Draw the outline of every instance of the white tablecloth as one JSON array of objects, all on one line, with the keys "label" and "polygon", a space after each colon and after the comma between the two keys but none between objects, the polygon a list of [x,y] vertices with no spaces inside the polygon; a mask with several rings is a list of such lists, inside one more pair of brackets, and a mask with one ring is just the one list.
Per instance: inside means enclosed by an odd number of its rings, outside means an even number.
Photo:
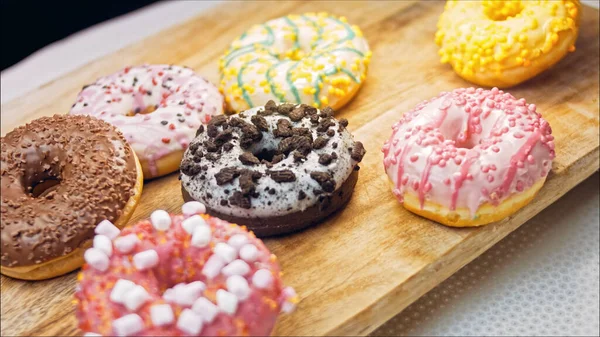
[{"label": "white tablecloth", "polygon": [[[388,336],[395,335],[599,335],[599,285],[599,174],[597,173],[468,265],[374,332],[374,335]],[[1,73],[1,102],[6,102],[83,65],[97,58],[115,51],[178,22],[184,21],[216,3],[205,1],[181,1],[156,4],[87,29],[44,48],[18,64]],[[598,8],[598,0],[586,2]]]}]

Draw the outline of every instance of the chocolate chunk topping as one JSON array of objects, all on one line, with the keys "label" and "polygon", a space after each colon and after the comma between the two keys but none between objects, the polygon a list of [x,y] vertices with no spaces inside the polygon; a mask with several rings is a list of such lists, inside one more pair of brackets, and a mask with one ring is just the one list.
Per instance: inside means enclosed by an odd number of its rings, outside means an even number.
[{"label": "chocolate chunk topping", "polygon": [[296,107],[289,113],[289,117],[292,121],[296,122],[301,120],[305,115],[305,106],[303,105],[299,105],[301,106]]},{"label": "chocolate chunk topping", "polygon": [[201,169],[200,165],[197,165],[193,160],[187,159],[183,159],[180,165],[180,169],[182,173],[189,176],[193,176],[199,173],[200,173]]},{"label": "chocolate chunk topping", "polygon": [[310,138],[303,136],[294,136],[283,139],[278,146],[278,151],[287,155],[294,150],[298,150],[301,154],[307,155],[311,151],[312,147],[312,142]]},{"label": "chocolate chunk topping", "polygon": [[261,131],[269,131],[269,129],[267,121],[265,118],[259,115],[253,115],[251,118],[251,122]]},{"label": "chocolate chunk topping", "polygon": [[335,126],[335,125],[334,121],[330,118],[322,118],[318,125],[317,130],[319,132],[326,132],[331,126]]},{"label": "chocolate chunk topping", "polygon": [[204,125],[200,125],[200,126],[197,130],[195,135],[196,137],[204,132]]},{"label": "chocolate chunk topping", "polygon": [[232,148],[233,150],[234,145],[232,143],[228,142],[222,145],[224,146],[222,147],[224,151],[229,152]]},{"label": "chocolate chunk topping", "polygon": [[318,182],[321,187],[322,187],[324,191],[329,192],[333,192],[335,188],[335,182],[334,180],[329,173],[325,172],[314,171],[310,173],[311,178]]},{"label": "chocolate chunk topping", "polygon": [[345,129],[348,125],[349,124],[347,119],[343,118],[339,120],[339,124],[342,125]]},{"label": "chocolate chunk topping", "polygon": [[226,123],[227,121],[227,117],[223,115],[218,115],[213,117],[212,117],[208,124],[207,129],[207,133],[209,137],[216,137],[218,133],[218,127]]},{"label": "chocolate chunk topping", "polygon": [[292,182],[296,180],[296,176],[295,175],[291,170],[285,169],[284,170],[280,170],[276,171],[268,170],[267,173],[273,180],[279,183],[286,182]]},{"label": "chocolate chunk topping", "polygon": [[301,152],[297,150],[293,152],[294,162],[301,162],[305,160],[306,160],[306,155]]},{"label": "chocolate chunk topping", "polygon": [[315,140],[313,144],[313,148],[316,149],[320,149],[326,146],[328,139],[321,136],[318,136]]},{"label": "chocolate chunk topping", "polygon": [[205,154],[205,158],[212,162],[213,162],[217,161],[220,157],[220,155],[216,153],[212,152]]},{"label": "chocolate chunk topping", "polygon": [[276,138],[277,137],[289,137],[293,135],[291,122],[284,118],[282,118],[277,121],[276,128],[273,132]]},{"label": "chocolate chunk topping", "polygon": [[351,152],[351,158],[358,162],[360,162],[366,152],[362,143],[360,142],[356,142],[354,147]]},{"label": "chocolate chunk topping", "polygon": [[250,209],[251,207],[251,202],[249,197],[242,194],[242,192],[237,191],[233,193],[233,194],[229,199],[229,203],[232,205],[240,207],[246,209]]},{"label": "chocolate chunk topping", "polygon": [[258,112],[259,115],[267,116],[273,114],[277,112],[277,105],[273,100],[269,100],[265,105],[264,108],[265,109]]},{"label": "chocolate chunk topping", "polygon": [[319,156],[319,163],[322,165],[329,165],[333,159],[333,158],[331,155],[327,154],[322,154],[320,155]]},{"label": "chocolate chunk topping", "polygon": [[239,160],[245,165],[256,165],[260,164],[260,160],[250,152],[245,152],[239,156]]},{"label": "chocolate chunk topping", "polygon": [[295,105],[290,103],[284,103],[277,106],[277,112],[280,114],[286,115],[290,114],[295,107]]},{"label": "chocolate chunk topping", "polygon": [[333,129],[329,129],[330,130],[327,130],[326,134],[328,135],[326,136],[333,137],[335,135],[335,131]]},{"label": "chocolate chunk topping", "polygon": [[225,167],[220,170],[215,176],[217,183],[220,186],[230,182],[234,179],[240,175],[239,169],[238,169],[234,167]]},{"label": "chocolate chunk topping", "polygon": [[321,108],[321,113],[322,117],[330,117],[334,115],[334,110],[330,107],[326,107],[322,109]]},{"label": "chocolate chunk topping", "polygon": [[217,146],[221,146],[225,143],[232,139],[233,134],[231,129],[226,129],[216,135],[215,140],[215,144],[216,142]]},{"label": "chocolate chunk topping", "polygon": [[306,197],[307,196],[305,192],[301,190],[300,189],[298,196],[298,200],[304,200]]},{"label": "chocolate chunk topping", "polygon": [[203,151],[198,151],[194,154],[193,159],[193,161],[197,163],[199,163],[204,156],[205,155],[201,152]]}]

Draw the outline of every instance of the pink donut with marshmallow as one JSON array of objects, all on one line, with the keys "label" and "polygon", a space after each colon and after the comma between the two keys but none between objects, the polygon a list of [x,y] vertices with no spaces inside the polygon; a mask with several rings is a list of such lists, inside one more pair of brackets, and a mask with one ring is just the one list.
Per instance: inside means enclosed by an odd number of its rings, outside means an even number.
[{"label": "pink donut with marshmallow", "polygon": [[555,156],[553,137],[549,123],[544,120],[534,104],[526,104],[525,99],[517,99],[510,94],[495,88],[491,90],[468,88],[445,92],[404,114],[401,120],[393,125],[393,133],[383,147],[385,170],[391,181],[394,195],[410,211],[448,226],[464,227],[482,225],[503,219],[529,203],[544,183]]},{"label": "pink donut with marshmallow", "polygon": [[95,83],[83,87],[69,113],[89,115],[105,120],[120,129],[140,160],[145,179],[156,177],[178,170],[183,152],[194,137],[201,124],[206,124],[213,115],[223,114],[223,98],[216,87],[195,73],[192,69],[171,65],[145,65],[136,67],[128,67],[116,73],[99,79]]},{"label": "pink donut with marshmallow", "polygon": [[116,235],[117,228],[110,228],[110,223],[104,222],[94,241],[94,246],[83,254],[86,262],[78,278],[79,282],[75,295],[79,327],[90,335],[121,336],[214,336],[269,335],[280,311],[289,312],[294,309],[298,297],[292,288],[283,286],[277,261],[262,242],[244,228],[204,214],[205,208],[200,202],[190,202],[182,206],[183,215],[173,215],[161,210],[153,212],[150,219],[124,229]]}]

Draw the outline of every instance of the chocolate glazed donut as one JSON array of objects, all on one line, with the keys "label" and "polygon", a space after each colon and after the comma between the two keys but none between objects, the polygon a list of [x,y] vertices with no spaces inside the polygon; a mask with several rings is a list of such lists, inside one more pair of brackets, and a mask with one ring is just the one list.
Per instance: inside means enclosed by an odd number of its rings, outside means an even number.
[{"label": "chocolate glazed donut", "polygon": [[186,151],[181,166],[182,193],[185,200],[196,200],[206,204],[208,214],[248,227],[258,236],[278,235],[298,230],[321,221],[344,205],[349,201],[358,178],[358,165],[365,152],[362,142],[355,142],[346,128],[348,122],[344,119],[337,121],[333,116],[333,110],[326,108],[320,111],[308,105],[280,104],[270,101],[263,107],[258,107],[230,117],[222,116],[213,117],[206,129],[200,127],[197,136]]},{"label": "chocolate glazed donut", "polygon": [[142,174],[136,157],[119,131],[108,123],[91,117],[56,115],[35,120],[10,132],[1,139],[1,250],[1,274],[23,279],[45,279],[66,273],[82,265],[83,248],[89,246],[97,223],[106,219],[122,227],[133,212],[142,189]]}]

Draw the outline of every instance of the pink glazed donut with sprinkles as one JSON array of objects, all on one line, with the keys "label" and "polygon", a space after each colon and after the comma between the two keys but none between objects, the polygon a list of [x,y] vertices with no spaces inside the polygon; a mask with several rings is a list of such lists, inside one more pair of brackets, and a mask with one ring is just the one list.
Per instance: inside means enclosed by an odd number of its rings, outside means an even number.
[{"label": "pink glazed donut with sprinkles", "polygon": [[183,215],[172,215],[162,210],[154,211],[149,219],[121,230],[104,220],[97,226],[92,248],[84,253],[86,263],[79,275],[76,293],[76,313],[80,327],[89,336],[264,336],[270,334],[279,312],[292,312],[298,297],[292,288],[283,286],[277,261],[262,242],[244,228],[204,214],[205,206],[198,202],[188,202],[182,206]]},{"label": "pink glazed donut with sprinkles", "polygon": [[526,104],[525,99],[517,99],[510,94],[494,88],[490,90],[468,88],[445,92],[430,100],[417,105],[415,109],[404,114],[401,120],[393,125],[393,134],[383,147],[385,170],[391,181],[394,195],[410,211],[445,225],[458,227],[477,226],[500,220],[512,214],[530,202],[544,183],[555,156],[553,137],[549,123],[543,119],[534,104]]},{"label": "pink glazed donut with sprinkles", "polygon": [[223,113],[224,100],[217,88],[188,68],[171,65],[145,65],[136,67],[128,67],[116,73],[99,79],[94,83],[83,88],[72,107],[70,113],[75,114],[91,115],[108,122],[120,129],[140,160],[145,179],[149,179],[176,171],[179,167],[183,153],[201,124],[206,124],[212,116]]}]

